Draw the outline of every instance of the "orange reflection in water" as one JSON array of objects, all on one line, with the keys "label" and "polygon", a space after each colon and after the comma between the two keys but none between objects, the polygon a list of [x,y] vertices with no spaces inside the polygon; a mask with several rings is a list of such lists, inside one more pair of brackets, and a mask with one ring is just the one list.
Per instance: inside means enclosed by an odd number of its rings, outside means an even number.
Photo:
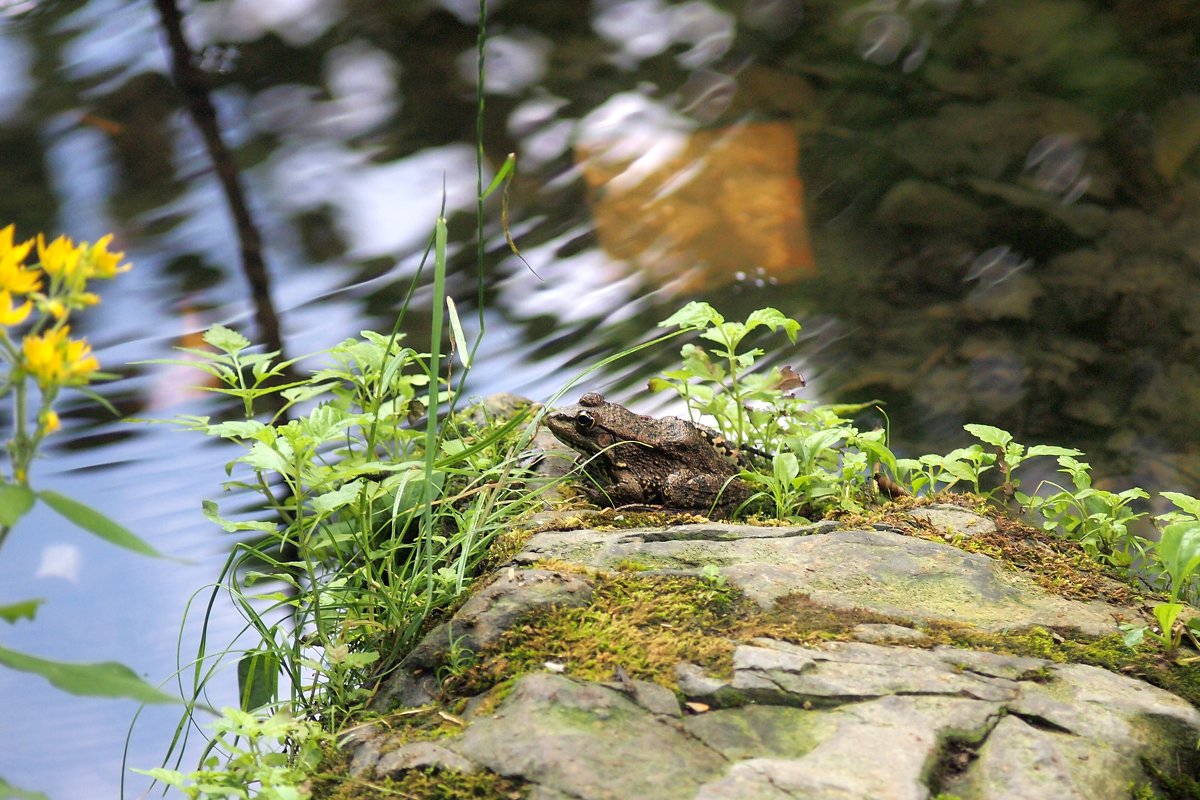
[{"label": "orange reflection in water", "polygon": [[600,244],[609,255],[632,263],[655,284],[669,284],[675,291],[686,292],[723,286],[745,275],[781,282],[792,281],[816,272],[804,215],[802,185],[797,173],[799,149],[794,126],[782,122],[742,124],[731,128],[691,132],[673,155],[635,184],[626,173],[634,159],[615,162],[596,149],[579,146],[575,154],[587,184]]}]

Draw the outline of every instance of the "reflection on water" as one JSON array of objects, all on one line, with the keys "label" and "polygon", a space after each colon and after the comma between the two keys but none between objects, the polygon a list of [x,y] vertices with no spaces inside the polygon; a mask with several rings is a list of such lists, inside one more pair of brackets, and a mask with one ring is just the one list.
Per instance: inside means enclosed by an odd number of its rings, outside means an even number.
[{"label": "reflection on water", "polygon": [[[519,154],[510,218],[528,266],[510,254],[494,205],[485,232],[486,338],[468,389],[548,396],[590,362],[632,343],[691,296],[710,300],[732,319],[766,303],[805,320],[808,391],[830,400],[885,399],[901,448],[946,450],[965,443],[960,425],[975,420],[1010,428],[1021,441],[1081,446],[1112,479],[1197,492],[1200,216],[1199,12],[1194,3],[1081,0],[682,0],[491,3],[484,181],[510,151]],[[388,330],[444,197],[452,231],[450,291],[464,311],[474,300],[474,0],[387,4],[347,0],[215,0],[187,9],[187,33],[212,84],[224,135],[236,153],[266,253],[289,352],[315,351],[364,329]],[[123,373],[105,392],[128,415],[220,414],[213,401],[186,390],[190,375],[176,368],[119,365],[164,355],[217,320],[255,334],[229,215],[200,140],[169,84],[157,21],[145,3],[107,0],[70,4],[0,1],[0,172],[0,223],[93,239],[111,230],[137,268],[84,322],[105,366]],[[41,464],[40,482],[93,503],[190,565],[136,563],[42,517],[26,522],[3,553],[5,597],[49,596],[39,622],[5,631],[5,643],[55,657],[123,660],[154,680],[173,670],[173,637],[189,591],[212,578],[228,544],[198,516],[199,500],[215,496],[229,452],[163,428],[112,422],[82,401],[73,405],[57,451]],[[0,775],[61,797],[112,795],[128,708],[59,697],[31,679],[0,673],[14,725],[0,727]],[[590,377],[586,387],[634,397],[672,353],[661,351]],[[132,764],[155,764],[171,722],[159,709],[137,733]],[[238,629],[226,610],[216,640]],[[416,314],[409,341],[421,348],[424,335]],[[774,360],[799,365],[797,353],[779,350]]]}]

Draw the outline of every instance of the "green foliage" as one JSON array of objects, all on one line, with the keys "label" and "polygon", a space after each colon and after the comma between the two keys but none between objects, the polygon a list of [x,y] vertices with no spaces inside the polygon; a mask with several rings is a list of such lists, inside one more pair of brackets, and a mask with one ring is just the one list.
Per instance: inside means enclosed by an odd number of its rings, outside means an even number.
[{"label": "green foliage", "polygon": [[1068,489],[1050,481],[1043,484],[1058,490],[1048,496],[1016,494],[1016,499],[1026,508],[1042,517],[1042,527],[1049,531],[1057,530],[1080,542],[1091,557],[1098,561],[1125,568],[1146,553],[1147,541],[1129,531],[1129,523],[1143,516],[1144,512],[1134,512],[1130,506],[1135,501],[1149,498],[1148,492],[1136,487],[1116,493],[1092,487],[1090,465],[1065,454],[1057,459],[1061,472],[1071,477],[1073,488]]},{"label": "green foliage", "polygon": [[[886,430],[860,431],[850,417],[871,406],[811,406],[789,392],[803,381],[788,368],[759,368],[760,348],[747,348],[745,339],[755,328],[783,329],[793,343],[799,326],[772,308],[753,312],[744,323],[729,322],[708,304],[693,302],[659,325],[698,333],[701,339],[716,345],[688,344],[681,350],[682,365],[649,382],[652,390],[671,389],[686,401],[693,421],[713,421],[724,435],[750,451],[767,454],[740,477],[758,490],[746,507],[761,509],[764,504],[778,517],[861,510],[870,499],[869,478],[877,472],[890,471],[915,494],[929,494],[961,487],[1001,503],[1014,499],[1027,512],[1037,516],[1043,529],[1078,541],[1090,557],[1102,564],[1128,569],[1140,564],[1138,576],[1152,585],[1163,584],[1168,588],[1168,600],[1153,607],[1159,630],[1143,625],[1126,626],[1126,642],[1133,646],[1149,636],[1173,653],[1187,637],[1199,646],[1200,617],[1181,620],[1187,600],[1196,600],[1200,558],[1200,500],[1171,491],[1162,494],[1180,510],[1158,517],[1162,535],[1153,543],[1131,531],[1130,524],[1146,515],[1134,505],[1150,496],[1137,486],[1116,492],[1093,487],[1089,464],[1078,459],[1081,451],[1052,445],[1023,445],[1002,428],[974,423],[963,428],[980,442],[942,454],[897,459],[887,445]],[[1030,494],[1021,493],[1018,471],[1029,459],[1056,456],[1060,472],[1071,478],[1069,487],[1045,480]],[[987,472],[999,478],[985,489]]]},{"label": "green foliage", "polygon": [[[1041,456],[1067,456],[1080,455],[1078,450],[1046,445],[1026,446],[1015,442],[1011,434],[996,427],[977,424],[966,424],[963,429],[985,444],[992,446],[993,452],[986,451],[980,443],[953,450],[946,455],[928,454],[915,459],[899,459],[896,466],[909,481],[915,493],[932,493],[949,489],[960,483],[969,484],[972,492],[991,498],[998,492],[1005,499],[1013,497],[1020,483],[1014,473],[1019,466],[1030,458]],[[981,486],[981,477],[995,467],[1004,480],[997,488],[984,492]]]},{"label": "green foliage", "polygon": [[803,380],[788,367],[758,368],[763,349],[743,347],[749,334],[759,328],[783,332],[794,344],[800,325],[773,308],[754,310],[744,322],[729,322],[706,303],[692,302],[659,325],[697,332],[700,338],[716,346],[688,344],[681,349],[682,366],[650,381],[651,391],[671,389],[686,401],[692,420],[712,420],[723,435],[750,449],[772,453],[764,459],[764,468],[743,471],[741,478],[759,490],[749,505],[753,507],[765,501],[774,515],[783,518],[836,510],[862,510],[874,465],[880,462],[894,471],[895,463],[883,430],[860,432],[848,416],[872,406],[813,406],[810,401],[791,396],[791,390],[803,385]]},{"label": "green foliage", "polygon": [[188,773],[162,768],[134,771],[176,788],[193,800],[216,800],[220,798],[256,798],[260,800],[302,800],[310,795],[303,785],[319,767],[325,748],[333,747],[333,737],[314,722],[298,720],[283,712],[264,718],[236,709],[224,708],[220,719],[213,726],[215,735],[201,769]]},{"label": "green foliage", "polygon": [[684,398],[693,414],[710,416],[723,434],[742,442],[753,443],[757,427],[749,415],[754,404],[777,401],[784,381],[781,370],[777,368],[761,373],[752,372],[755,362],[765,352],[761,348],[740,349],[749,333],[762,326],[773,332],[781,328],[793,344],[801,325],[772,307],[752,312],[745,322],[729,322],[707,303],[692,302],[658,325],[698,333],[700,338],[717,345],[708,349],[694,344],[685,345],[681,352],[683,362],[680,369],[668,372],[650,383],[652,391],[671,388]]},{"label": "green foliage", "polygon": [[1161,515],[1156,519],[1163,525],[1158,541],[1153,544],[1150,554],[1165,576],[1168,590],[1167,600],[1153,606],[1152,611],[1158,623],[1157,632],[1144,625],[1124,625],[1126,643],[1133,647],[1148,637],[1162,644],[1170,654],[1174,654],[1186,636],[1199,651],[1200,618],[1194,616],[1182,621],[1180,617],[1186,606],[1179,600],[1184,599],[1194,603],[1196,598],[1197,575],[1200,571],[1200,500],[1182,493],[1164,492],[1163,496],[1181,510]]},{"label": "green foliage", "polygon": [[76,695],[131,698],[143,703],[177,703],[178,699],[160,691],[141,680],[130,668],[116,662],[102,662],[86,664],[78,664],[48,660],[0,647],[0,663],[8,668],[40,675],[60,690]]},{"label": "green foliage", "polygon": [[[284,368],[271,356],[246,355],[244,338],[216,328],[204,337],[218,352],[192,351],[187,361],[225,382],[215,390],[237,398],[250,416],[272,393],[283,399],[271,425],[252,418],[214,422],[202,417],[183,420],[185,427],[238,444],[243,453],[227,465],[227,489],[256,493],[263,503],[252,519],[229,519],[209,502],[204,513],[228,531],[252,531],[260,537],[237,545],[222,579],[260,641],[238,659],[243,705],[248,710],[280,699],[333,727],[368,698],[363,688],[384,656],[394,656],[413,642],[428,615],[453,603],[465,590],[491,541],[513,514],[522,513],[537,500],[533,492],[519,491],[518,440],[526,416],[478,421],[454,413],[435,426],[432,450],[427,433],[410,424],[418,417],[452,397],[445,380],[429,374],[435,358],[403,346],[401,334],[384,335],[366,332],[323,353],[326,364],[308,376],[277,385],[261,384],[257,376],[282,376]],[[286,611],[294,625],[288,629],[265,622],[270,611]],[[284,583],[288,591],[254,592],[263,581]],[[280,671],[286,680],[282,692],[275,682]]]}]

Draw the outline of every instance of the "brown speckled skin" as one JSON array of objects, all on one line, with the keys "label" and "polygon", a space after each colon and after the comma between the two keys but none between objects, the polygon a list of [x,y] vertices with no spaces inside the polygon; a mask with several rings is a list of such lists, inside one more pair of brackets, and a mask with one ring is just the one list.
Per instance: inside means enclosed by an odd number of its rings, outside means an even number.
[{"label": "brown speckled skin", "polygon": [[750,496],[750,488],[736,477],[740,467],[714,445],[714,432],[673,416],[660,419],[639,415],[618,404],[608,402],[599,394],[589,393],[582,396],[578,404],[548,412],[543,422],[558,439],[581,454],[584,488],[595,501],[619,507],[629,505],[661,506],[670,509],[698,511],[724,517]]}]

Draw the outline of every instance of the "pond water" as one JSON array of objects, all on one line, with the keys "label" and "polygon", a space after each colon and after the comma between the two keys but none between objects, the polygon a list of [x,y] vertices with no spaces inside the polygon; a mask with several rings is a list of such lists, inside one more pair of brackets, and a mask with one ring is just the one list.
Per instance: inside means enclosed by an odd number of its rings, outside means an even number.
[{"label": "pond water", "polygon": [[[519,165],[507,213],[527,266],[505,244],[498,202],[488,207],[483,275],[486,335],[466,388],[476,396],[505,390],[544,400],[597,360],[650,336],[655,324],[690,299],[706,299],[732,319],[769,304],[805,323],[798,347],[766,339],[769,359],[804,371],[812,397],[825,401],[885,401],[898,449],[910,454],[967,445],[963,422],[998,424],[1025,441],[1084,448],[1109,486],[1200,490],[1200,365],[1200,8],[1190,1],[998,0],[511,0],[490,5],[484,180],[514,151]],[[186,25],[258,225],[287,353],[316,352],[364,329],[389,331],[444,198],[452,237],[449,289],[467,320],[478,306],[474,260],[476,3],[460,0],[376,4],[359,0],[213,0],[185,6]],[[0,227],[14,221],[22,239],[43,230],[91,240],[111,231],[135,270],[103,288],[103,303],[76,323],[117,378],[101,391],[128,418],[219,413],[186,369],[133,363],[166,356],[218,321],[259,337],[230,212],[203,143],[169,80],[169,58],[153,3],[0,1]],[[46,596],[37,620],[0,630],[4,645],[63,660],[121,660],[152,682],[168,679],[194,648],[198,612],[181,622],[195,592],[202,607],[231,541],[200,515],[200,501],[220,496],[228,449],[169,427],[115,420],[85,400],[70,402],[63,431],[35,474],[35,486],[56,489],[99,508],[180,561],[154,562],[112,549],[39,512],[22,521],[3,551],[1,602]],[[117,796],[132,703],[67,697],[28,676],[0,670],[0,777],[56,798]],[[600,390],[650,413],[663,409],[644,383],[675,356],[674,344],[589,375],[576,390]],[[177,715],[159,707],[142,714],[131,739],[129,765],[157,766]],[[223,642],[240,631],[241,619],[218,602],[209,636]],[[412,346],[427,346],[427,309],[407,316]],[[233,675],[209,700],[233,703]],[[127,774],[131,796],[147,784]]]}]

